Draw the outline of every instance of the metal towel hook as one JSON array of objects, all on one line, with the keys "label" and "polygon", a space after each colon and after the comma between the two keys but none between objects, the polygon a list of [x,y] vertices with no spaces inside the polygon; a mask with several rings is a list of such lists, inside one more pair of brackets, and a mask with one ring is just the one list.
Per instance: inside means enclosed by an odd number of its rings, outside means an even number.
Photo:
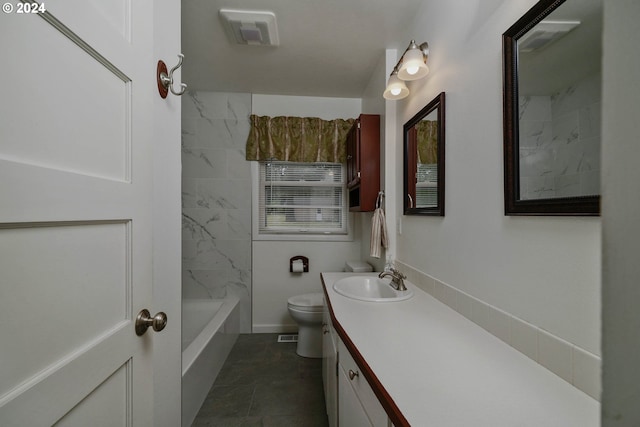
[{"label": "metal towel hook", "polygon": [[172,68],[168,73],[167,71],[167,67],[165,63],[161,60],[158,61],[157,70],[157,82],[158,88],[160,95],[163,99],[167,97],[169,89],[173,95],[179,96],[183,95],[187,87],[185,83],[180,83],[181,89],[179,92],[175,91],[173,87],[173,75],[176,70],[181,67],[183,62],[184,56],[183,54],[178,54],[179,61],[177,65]]},{"label": "metal towel hook", "polygon": [[377,196],[376,203],[376,208],[381,208],[383,199],[384,197],[384,191],[379,191]]}]

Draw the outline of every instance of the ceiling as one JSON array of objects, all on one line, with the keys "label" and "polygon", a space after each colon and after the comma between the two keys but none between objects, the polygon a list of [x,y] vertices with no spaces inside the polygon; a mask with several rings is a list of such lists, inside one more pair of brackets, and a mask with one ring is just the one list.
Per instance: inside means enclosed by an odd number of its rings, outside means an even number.
[{"label": "ceiling", "polygon": [[[410,40],[396,44],[424,0],[186,0],[182,0],[182,51],[185,55],[182,78],[190,90],[309,96],[319,96],[357,98],[361,97],[375,67],[383,57],[386,48],[404,49]],[[278,47],[238,45],[229,42],[218,13],[221,8],[270,11],[276,15],[280,43]]]}]

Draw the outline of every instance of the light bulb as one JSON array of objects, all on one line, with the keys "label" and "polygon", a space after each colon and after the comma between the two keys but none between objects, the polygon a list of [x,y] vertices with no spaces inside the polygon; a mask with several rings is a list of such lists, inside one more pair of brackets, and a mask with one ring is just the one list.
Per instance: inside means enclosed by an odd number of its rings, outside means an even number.
[{"label": "light bulb", "polygon": [[410,93],[405,83],[399,79],[395,70],[389,78],[387,86],[383,94],[385,99],[395,100],[405,98]]},{"label": "light bulb", "polygon": [[407,73],[411,75],[415,75],[418,71],[419,70],[419,66],[415,65],[411,66],[408,66],[406,69]]}]

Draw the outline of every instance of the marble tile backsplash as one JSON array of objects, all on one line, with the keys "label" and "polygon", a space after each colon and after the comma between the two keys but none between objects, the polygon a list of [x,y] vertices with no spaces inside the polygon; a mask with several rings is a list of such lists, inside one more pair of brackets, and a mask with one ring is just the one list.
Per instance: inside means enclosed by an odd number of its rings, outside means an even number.
[{"label": "marble tile backsplash", "polygon": [[239,308],[241,333],[251,333],[251,175],[249,162],[245,161],[245,147],[250,125],[251,94],[200,92],[188,92],[183,96],[182,111],[182,238],[183,242],[182,279],[183,298],[209,298],[220,299],[230,294],[240,298]]},{"label": "marble tile backsplash", "polygon": [[522,199],[531,199],[600,194],[600,144],[601,102],[600,75],[594,75],[551,95],[531,96],[520,96],[519,101],[519,116],[520,194]]},{"label": "marble tile backsplash", "polygon": [[407,275],[408,280],[467,318],[525,355],[543,366],[595,399],[600,401],[601,387],[601,358],[554,335],[471,296],[408,265],[396,260],[396,267]]}]

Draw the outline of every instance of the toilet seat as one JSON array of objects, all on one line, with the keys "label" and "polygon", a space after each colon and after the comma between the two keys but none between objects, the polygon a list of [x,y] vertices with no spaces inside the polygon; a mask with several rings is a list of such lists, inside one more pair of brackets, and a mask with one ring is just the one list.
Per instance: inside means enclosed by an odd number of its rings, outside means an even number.
[{"label": "toilet seat", "polygon": [[308,312],[323,312],[323,303],[324,293],[310,293],[308,294],[304,294],[291,297],[288,300],[288,307],[296,310]]}]

